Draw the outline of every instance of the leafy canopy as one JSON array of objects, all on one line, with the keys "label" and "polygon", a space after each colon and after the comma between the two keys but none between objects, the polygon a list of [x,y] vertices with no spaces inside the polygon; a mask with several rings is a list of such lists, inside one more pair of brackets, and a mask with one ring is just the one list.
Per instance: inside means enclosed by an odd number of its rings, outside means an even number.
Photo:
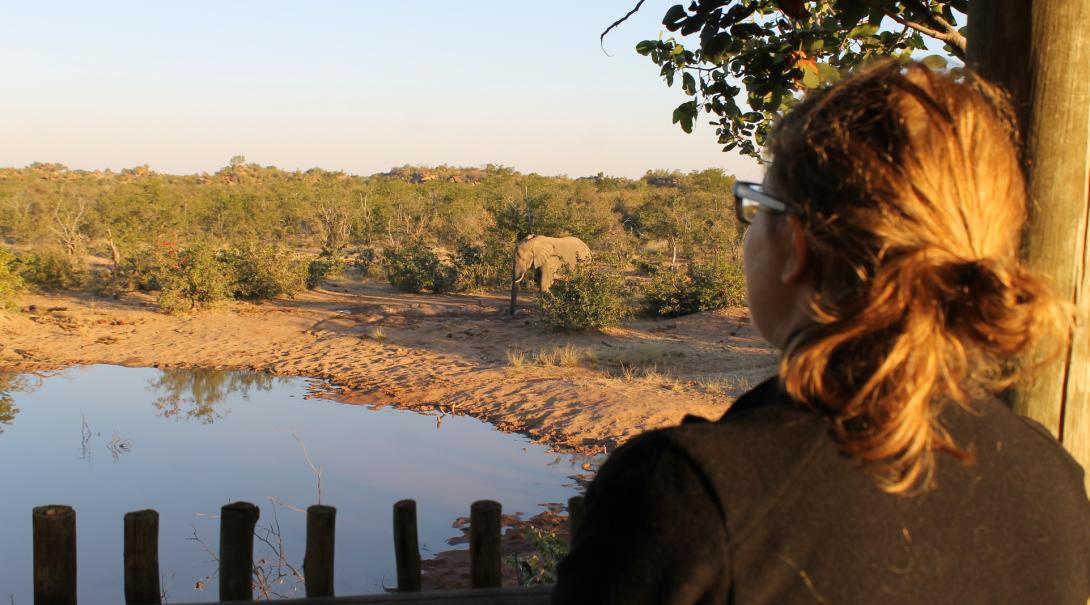
[{"label": "leafy canopy", "polygon": [[[661,67],[660,74],[670,87],[678,80],[687,99],[673,111],[673,122],[689,133],[702,110],[711,116],[719,141],[727,152],[736,148],[746,155],[758,157],[773,118],[796,102],[803,91],[840,80],[840,76],[872,58],[887,57],[906,62],[915,52],[926,51],[925,37],[941,41],[947,54],[963,61],[966,47],[963,24],[969,0],[694,0],[687,8],[680,4],[669,7],[662,22],[666,29],[683,37],[641,41],[635,49]],[[922,60],[935,69],[946,65],[945,57],[931,54]],[[645,0],[640,0],[632,11],[603,31],[602,37],[637,11]]]}]

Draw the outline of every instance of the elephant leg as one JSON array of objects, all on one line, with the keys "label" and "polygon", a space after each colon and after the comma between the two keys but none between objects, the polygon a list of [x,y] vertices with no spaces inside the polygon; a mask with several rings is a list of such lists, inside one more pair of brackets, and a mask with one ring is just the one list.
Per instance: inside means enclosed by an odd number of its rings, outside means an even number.
[{"label": "elephant leg", "polygon": [[549,291],[554,280],[554,276],[552,271],[543,268],[541,275],[540,285],[542,293]]}]

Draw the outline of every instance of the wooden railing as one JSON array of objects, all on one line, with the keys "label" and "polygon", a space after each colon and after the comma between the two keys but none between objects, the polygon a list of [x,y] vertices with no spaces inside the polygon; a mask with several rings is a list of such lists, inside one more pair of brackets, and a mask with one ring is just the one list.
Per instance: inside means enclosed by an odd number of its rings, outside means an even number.
[{"label": "wooden railing", "polygon": [[[389,604],[529,605],[549,603],[549,586],[501,588],[501,504],[485,499],[472,503],[470,519],[470,589],[421,592],[421,560],[417,536],[416,502],[404,499],[393,506],[393,529],[398,593],[334,598],[334,553],[336,508],[318,504],[307,508],[306,543],[303,570],[306,598],[279,601],[284,603]],[[33,508],[33,587],[35,605],[76,605],[76,514],[71,506],[53,505]],[[254,533],[260,512],[258,507],[248,502],[234,502],[221,508],[218,565],[219,601],[251,601],[254,597]],[[161,601],[158,553],[159,513],[150,509],[127,513],[124,518],[124,592],[127,605],[158,605]],[[583,498],[577,495],[568,501],[570,531],[572,535],[582,516]]]}]

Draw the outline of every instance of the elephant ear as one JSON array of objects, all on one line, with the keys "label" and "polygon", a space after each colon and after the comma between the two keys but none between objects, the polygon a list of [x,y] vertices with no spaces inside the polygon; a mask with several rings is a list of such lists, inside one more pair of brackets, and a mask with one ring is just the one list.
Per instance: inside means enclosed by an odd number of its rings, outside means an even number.
[{"label": "elephant ear", "polygon": [[536,268],[544,268],[549,259],[556,255],[555,245],[550,241],[546,239],[534,242],[533,253],[533,263]]}]

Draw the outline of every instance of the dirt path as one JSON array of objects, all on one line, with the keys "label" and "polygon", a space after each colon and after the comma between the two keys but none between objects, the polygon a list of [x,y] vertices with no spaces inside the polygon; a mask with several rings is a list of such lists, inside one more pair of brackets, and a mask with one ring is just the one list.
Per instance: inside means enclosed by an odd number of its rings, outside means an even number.
[{"label": "dirt path", "polygon": [[22,313],[0,312],[0,370],[23,371],[101,363],[132,366],[233,368],[326,379],[338,399],[351,403],[393,405],[440,414],[472,415],[507,431],[519,431],[560,449],[593,452],[606,450],[645,430],[676,423],[687,413],[717,418],[737,395],[774,371],[775,356],[750,327],[745,310],[732,309],[667,320],[644,320],[602,333],[571,335],[551,331],[537,324],[532,309],[509,319],[503,297],[487,295],[432,296],[406,295],[375,283],[338,281],[294,299],[257,304],[233,303],[186,317],[159,314],[150,298],[135,294],[116,301],[88,297],[25,295]]}]

